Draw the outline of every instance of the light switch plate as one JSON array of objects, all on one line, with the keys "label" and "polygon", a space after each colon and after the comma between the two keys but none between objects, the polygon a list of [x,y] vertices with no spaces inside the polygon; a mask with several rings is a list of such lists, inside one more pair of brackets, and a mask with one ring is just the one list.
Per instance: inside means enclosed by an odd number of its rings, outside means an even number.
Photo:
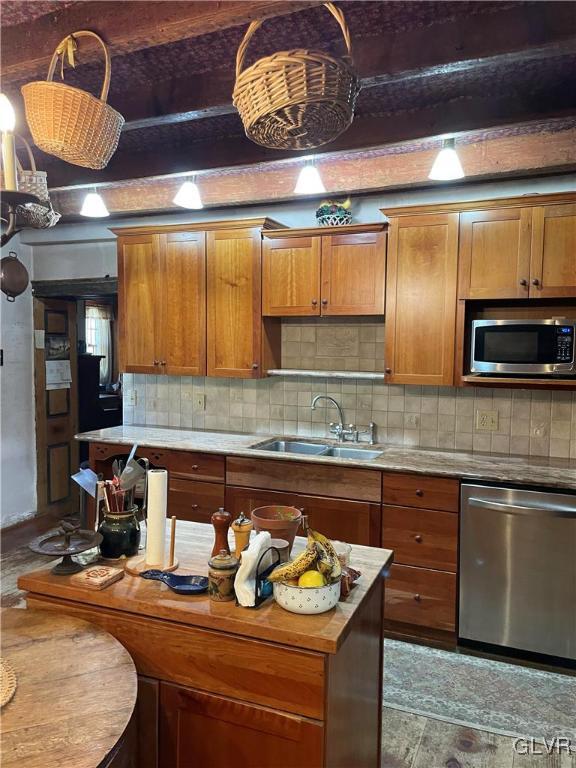
[{"label": "light switch plate", "polygon": [[499,424],[499,415],[497,410],[476,410],[476,431],[497,431]]},{"label": "light switch plate", "polygon": [[129,389],[127,392],[127,405],[132,406],[136,406],[137,404],[137,390],[133,389]]}]

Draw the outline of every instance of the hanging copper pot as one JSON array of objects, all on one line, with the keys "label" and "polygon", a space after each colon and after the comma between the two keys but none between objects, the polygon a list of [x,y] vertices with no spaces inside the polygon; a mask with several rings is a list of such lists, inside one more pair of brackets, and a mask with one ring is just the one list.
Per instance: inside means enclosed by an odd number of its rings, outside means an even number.
[{"label": "hanging copper pot", "polygon": [[4,257],[0,260],[0,288],[6,295],[8,301],[14,302],[16,297],[23,293],[26,289],[29,283],[29,276],[26,267],[19,261],[15,252],[10,251],[8,256]]}]

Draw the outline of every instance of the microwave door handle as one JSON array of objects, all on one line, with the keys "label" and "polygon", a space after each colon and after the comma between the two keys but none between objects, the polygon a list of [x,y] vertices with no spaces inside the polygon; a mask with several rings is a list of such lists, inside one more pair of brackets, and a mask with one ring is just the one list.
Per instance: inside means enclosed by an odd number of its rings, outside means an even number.
[{"label": "microwave door handle", "polygon": [[472,497],[467,500],[469,506],[516,515],[535,515],[559,517],[576,517],[576,507],[572,510],[562,507],[546,504],[536,507],[516,505],[511,505]]}]

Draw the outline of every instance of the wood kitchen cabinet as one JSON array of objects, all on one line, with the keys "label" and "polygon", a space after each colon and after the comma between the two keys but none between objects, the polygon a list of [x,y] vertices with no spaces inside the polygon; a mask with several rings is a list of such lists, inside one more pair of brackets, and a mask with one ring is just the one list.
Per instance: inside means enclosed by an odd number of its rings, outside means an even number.
[{"label": "wood kitchen cabinet", "polygon": [[280,340],[280,326],[278,321],[261,319],[261,282],[262,278],[261,251],[261,227],[215,229],[208,233],[207,248],[207,311],[208,318],[207,341],[207,376],[245,378],[259,378],[266,375],[268,368],[279,368]]},{"label": "wood kitchen cabinet", "polygon": [[532,231],[530,281],[530,298],[576,297],[576,203],[571,204],[540,206],[535,207],[532,212]]},{"label": "wood kitchen cabinet", "polygon": [[385,345],[386,379],[389,383],[414,384],[452,385],[454,377],[454,355],[456,310],[458,239],[458,213],[397,216],[390,221],[387,275]]},{"label": "wood kitchen cabinet", "polygon": [[510,207],[462,212],[460,220],[460,262],[459,299],[552,298],[576,297],[576,203],[524,207]]},{"label": "wood kitchen cabinet", "polygon": [[171,232],[164,234],[121,234],[118,239],[119,299],[119,332],[120,366],[124,372],[182,375],[201,375],[205,373],[205,236],[204,232]]},{"label": "wood kitchen cabinet", "polygon": [[[276,491],[228,486],[226,490],[226,508],[235,519],[242,511],[248,517],[255,508],[270,505],[282,505],[298,507],[306,516],[310,527],[333,539],[355,544],[374,546],[380,546],[380,504],[281,492]],[[300,530],[299,535],[305,535]]]},{"label": "wood kitchen cabinet", "polygon": [[263,232],[263,314],[267,316],[346,316],[383,315],[385,306],[386,239],[385,224],[355,225],[324,229],[320,235],[317,229],[298,229]]}]

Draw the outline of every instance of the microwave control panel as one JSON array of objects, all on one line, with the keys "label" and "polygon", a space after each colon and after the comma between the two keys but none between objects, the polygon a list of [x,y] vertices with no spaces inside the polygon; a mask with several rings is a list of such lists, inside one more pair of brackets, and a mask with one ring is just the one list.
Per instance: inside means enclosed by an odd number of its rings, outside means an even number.
[{"label": "microwave control panel", "polygon": [[572,362],[574,353],[574,326],[557,326],[556,343],[556,362]]}]

